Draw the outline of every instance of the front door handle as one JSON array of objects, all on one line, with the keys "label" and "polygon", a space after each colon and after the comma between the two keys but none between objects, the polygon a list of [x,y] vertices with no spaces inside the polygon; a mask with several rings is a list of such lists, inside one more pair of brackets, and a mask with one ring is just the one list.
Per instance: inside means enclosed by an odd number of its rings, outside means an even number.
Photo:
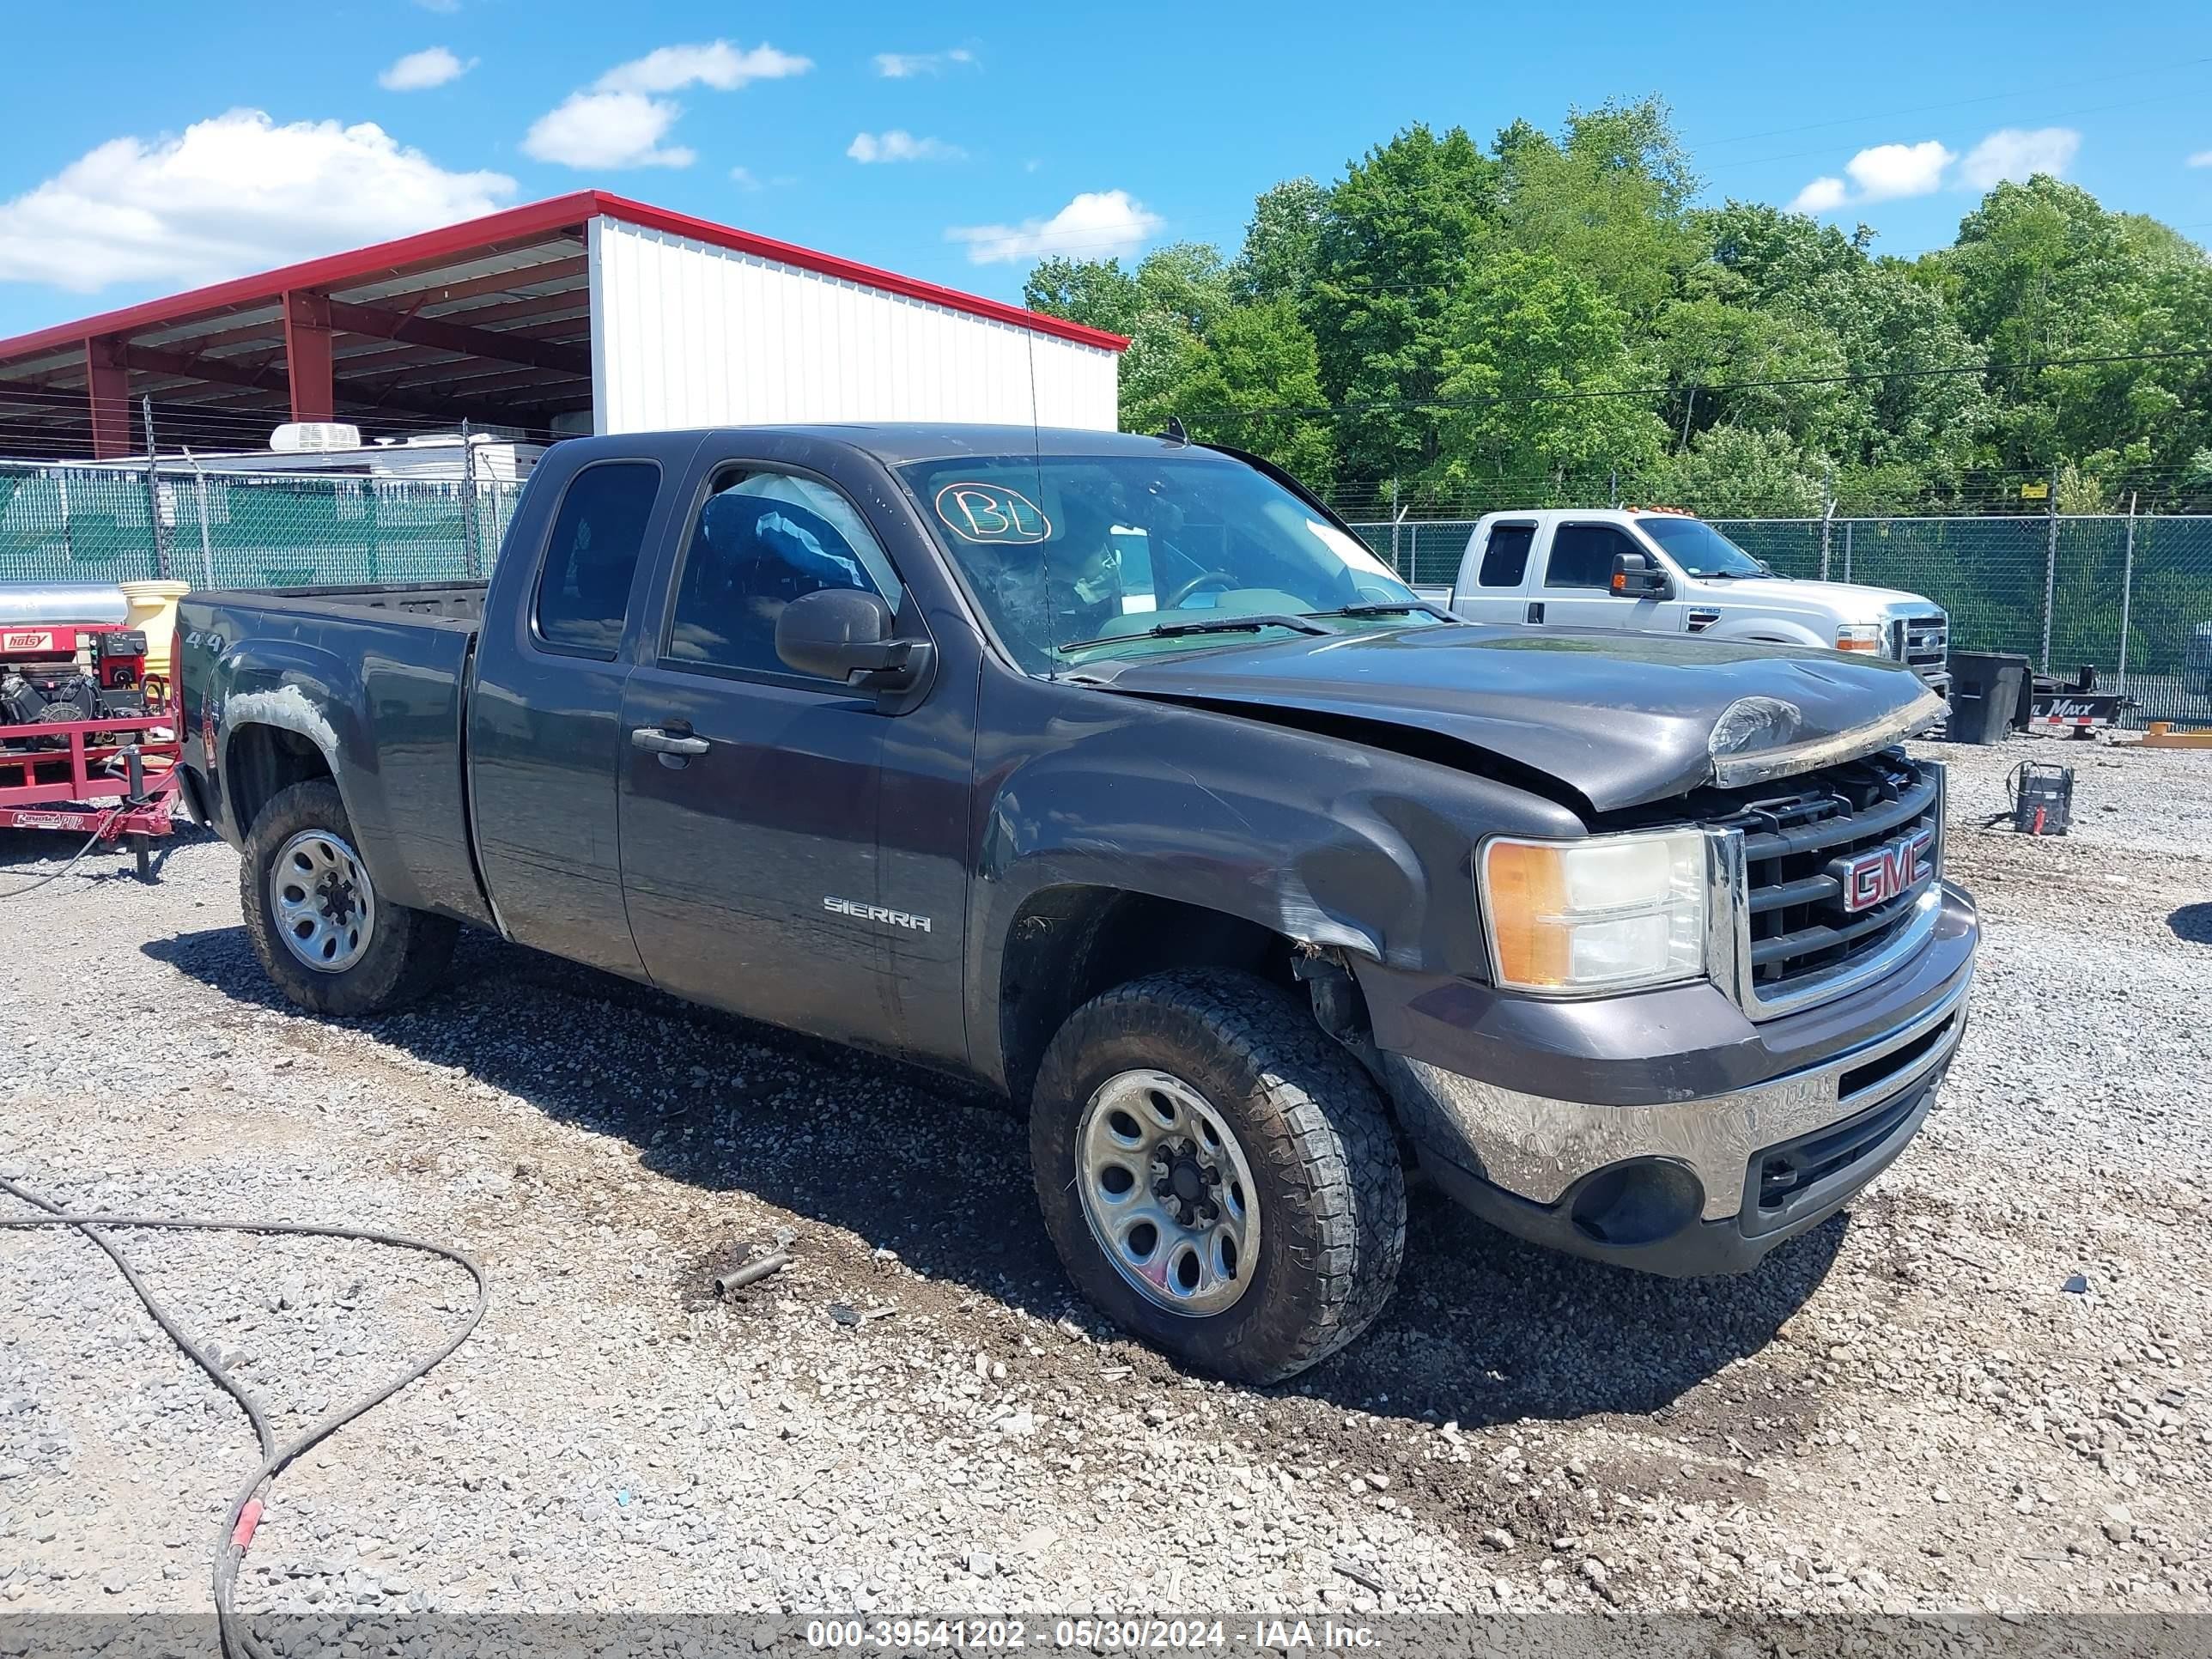
[{"label": "front door handle", "polygon": [[665,756],[690,757],[706,754],[709,747],[708,739],[690,735],[675,735],[660,727],[644,726],[633,729],[629,740],[635,748]]},{"label": "front door handle", "polygon": [[1545,602],[1538,601],[1527,603],[1525,617],[1526,622],[1532,624],[1541,623],[1545,617]]}]

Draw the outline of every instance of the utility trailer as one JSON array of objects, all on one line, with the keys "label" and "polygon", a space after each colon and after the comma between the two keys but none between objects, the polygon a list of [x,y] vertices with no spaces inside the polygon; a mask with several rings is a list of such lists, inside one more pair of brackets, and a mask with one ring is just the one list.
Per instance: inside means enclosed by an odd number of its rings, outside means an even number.
[{"label": "utility trailer", "polygon": [[145,635],[113,623],[8,625],[0,634],[0,828],[60,830],[90,836],[108,845],[129,836],[142,880],[150,874],[150,840],[170,834],[180,772],[182,715],[167,676],[148,673]]}]

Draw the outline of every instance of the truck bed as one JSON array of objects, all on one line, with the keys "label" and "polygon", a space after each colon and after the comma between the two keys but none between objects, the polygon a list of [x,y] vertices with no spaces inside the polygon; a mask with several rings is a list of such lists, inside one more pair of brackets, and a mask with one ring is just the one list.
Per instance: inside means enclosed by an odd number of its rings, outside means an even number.
[{"label": "truck bed", "polygon": [[185,637],[180,685],[187,730],[204,735],[183,757],[193,810],[235,845],[243,842],[259,805],[311,757],[345,788],[357,848],[378,872],[380,890],[399,904],[488,920],[470,848],[463,763],[466,683],[486,592],[484,583],[394,583],[193,592],[180,603],[179,618]]},{"label": "truck bed", "polygon": [[250,605],[278,600],[294,602],[284,608],[337,612],[405,612],[411,617],[475,623],[481,621],[487,583],[477,581],[461,583],[431,582],[309,586],[249,590],[212,590],[193,595],[196,599],[219,602],[234,600]]}]

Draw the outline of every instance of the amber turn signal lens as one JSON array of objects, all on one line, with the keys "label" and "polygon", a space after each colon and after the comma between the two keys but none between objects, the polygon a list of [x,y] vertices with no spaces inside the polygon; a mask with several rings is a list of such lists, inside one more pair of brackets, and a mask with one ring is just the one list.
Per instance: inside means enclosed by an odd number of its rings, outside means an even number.
[{"label": "amber turn signal lens", "polygon": [[1567,907],[1564,874],[1558,848],[1500,840],[1487,848],[1487,885],[1493,912],[1492,921],[1500,979],[1523,986],[1557,987],[1567,983],[1569,934],[1557,924]]}]

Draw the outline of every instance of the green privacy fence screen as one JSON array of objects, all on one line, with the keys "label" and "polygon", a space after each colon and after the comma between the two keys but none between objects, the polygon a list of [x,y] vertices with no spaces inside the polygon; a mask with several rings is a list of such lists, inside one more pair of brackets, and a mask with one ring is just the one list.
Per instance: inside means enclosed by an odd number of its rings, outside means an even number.
[{"label": "green privacy fence screen", "polygon": [[489,572],[521,486],[511,481],[198,472],[164,465],[157,474],[134,468],[0,465],[0,581],[119,581],[168,574],[201,586],[266,586],[470,579]]},{"label": "green privacy fence screen", "polygon": [[[2016,652],[2062,673],[2086,663],[2139,701],[2136,719],[2212,723],[2212,516],[2016,516],[1715,520],[1725,533],[1783,575],[1855,581],[1923,595],[1949,612],[1954,650]],[[489,574],[522,486],[508,480],[200,471],[164,459],[158,468],[0,462],[0,581],[130,580],[167,574],[198,586],[257,586],[466,580]],[[1361,534],[1409,580],[1442,586],[1453,581],[1475,521],[1459,519],[1356,525]]]},{"label": "green privacy fence screen", "polygon": [[[2095,666],[2100,684],[2122,688],[2140,704],[2126,719],[2212,724],[2212,516],[2012,516],[1715,520],[1716,527],[1783,576],[1851,581],[1925,596],[1949,613],[1953,651],[2015,653],[2068,676],[2082,664]],[[1409,581],[1444,586],[1455,580],[1476,520],[1356,524],[1364,538]]]}]

